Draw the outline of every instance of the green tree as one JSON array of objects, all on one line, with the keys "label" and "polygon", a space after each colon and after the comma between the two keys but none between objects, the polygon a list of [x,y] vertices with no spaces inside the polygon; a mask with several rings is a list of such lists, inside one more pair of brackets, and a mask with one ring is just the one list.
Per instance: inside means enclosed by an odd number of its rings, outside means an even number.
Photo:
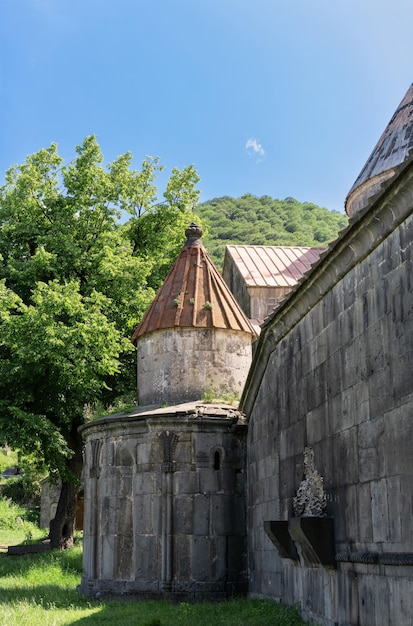
[{"label": "green tree", "polygon": [[307,202],[302,203],[291,197],[282,200],[272,199],[268,196],[256,197],[250,194],[244,194],[241,198],[221,197],[198,205],[197,212],[206,227],[207,234],[204,238],[204,243],[217,266],[221,268],[224,258],[225,246],[230,244],[264,245],[325,246],[336,238],[339,231],[347,225],[347,219],[344,214],[330,211]]},{"label": "green tree", "polygon": [[[13,167],[6,173],[6,183],[0,190],[0,438],[24,453],[34,453],[40,464],[63,482],[55,518],[49,528],[53,547],[71,545],[76,499],[82,467],[82,442],[78,429],[89,416],[85,408],[99,401],[108,401],[135,383],[133,351],[129,338],[154,294],[153,288],[161,278],[159,268],[171,263],[178,242],[183,240],[182,222],[189,223],[198,192],[194,190],[198,177],[192,166],[172,172],[162,202],[157,202],[155,180],[160,167],[157,159],[146,158],[140,170],[131,170],[131,156],[128,152],[106,168],[102,166],[103,158],[95,137],[91,136],[76,148],[77,156],[68,166],[63,165],[55,144],[28,157],[23,165]],[[148,224],[146,240],[135,237],[141,220]],[[130,214],[129,220],[121,226],[119,219],[122,210]],[[159,227],[157,237],[150,229]]]}]

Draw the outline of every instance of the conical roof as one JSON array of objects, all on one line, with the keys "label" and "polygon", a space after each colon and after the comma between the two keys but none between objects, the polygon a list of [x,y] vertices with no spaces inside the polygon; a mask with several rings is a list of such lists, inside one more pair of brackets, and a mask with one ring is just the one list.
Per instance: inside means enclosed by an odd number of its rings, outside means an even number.
[{"label": "conical roof", "polygon": [[350,217],[365,207],[370,197],[379,191],[381,183],[393,176],[394,168],[402,164],[407,158],[413,147],[413,83],[401,102],[352,187],[346,199],[346,211]]},{"label": "conical roof", "polygon": [[140,336],[162,329],[179,327],[204,329],[209,328],[217,328],[243,332],[251,334],[251,340],[255,340],[256,334],[251,324],[241,309],[201,243],[202,230],[194,223],[186,231],[187,240],[181,252],[158,293],[132,336],[132,343],[136,342]]}]

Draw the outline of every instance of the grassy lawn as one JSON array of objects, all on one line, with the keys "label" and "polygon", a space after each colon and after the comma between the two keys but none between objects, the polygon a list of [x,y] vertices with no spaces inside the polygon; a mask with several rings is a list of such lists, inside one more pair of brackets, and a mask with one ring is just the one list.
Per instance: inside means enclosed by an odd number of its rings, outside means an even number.
[{"label": "grassy lawn", "polygon": [[23,510],[0,498],[0,624],[10,626],[57,626],[64,625],[87,626],[194,626],[283,626],[303,624],[296,609],[288,608],[266,600],[252,600],[240,599],[219,603],[190,604],[186,603],[172,604],[160,601],[125,602],[119,601],[91,601],[78,594],[76,588],[80,582],[82,570],[82,546],[79,538],[73,549],[64,551],[59,550],[21,556],[11,556],[6,553],[7,546],[44,539],[45,533],[28,521],[20,519],[16,525],[16,516],[25,515]]},{"label": "grassy lawn", "polygon": [[0,528],[0,551],[6,551],[9,545],[19,545],[28,540],[28,539],[39,542],[46,538],[47,534],[47,531],[39,529],[31,525],[24,523],[18,530],[4,529]]},{"label": "grassy lawn", "polygon": [[297,625],[302,623],[296,610],[283,607],[270,601],[242,599],[219,603],[190,604],[186,603],[172,604],[160,601],[126,602],[116,601],[96,602],[85,599],[76,592],[76,587],[80,581],[82,562],[81,546],[77,545],[72,550],[51,552],[15,557],[0,553],[0,623],[9,626],[20,626],[24,624],[31,626],[52,626],[63,625],[98,626],[106,624],[110,626],[167,626],[171,625],[182,626],[260,626]]}]

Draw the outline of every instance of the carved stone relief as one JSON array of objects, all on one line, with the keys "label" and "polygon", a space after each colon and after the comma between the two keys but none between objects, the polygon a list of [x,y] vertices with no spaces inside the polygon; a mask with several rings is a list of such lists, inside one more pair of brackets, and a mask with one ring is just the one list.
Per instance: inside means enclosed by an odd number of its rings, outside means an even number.
[{"label": "carved stone relief", "polygon": [[315,468],[314,463],[314,450],[307,446],[304,450],[304,471],[305,479],[301,482],[293,501],[294,516],[298,517],[302,516],[306,517],[319,516],[326,516],[326,495],[323,484],[323,479],[319,473]]}]

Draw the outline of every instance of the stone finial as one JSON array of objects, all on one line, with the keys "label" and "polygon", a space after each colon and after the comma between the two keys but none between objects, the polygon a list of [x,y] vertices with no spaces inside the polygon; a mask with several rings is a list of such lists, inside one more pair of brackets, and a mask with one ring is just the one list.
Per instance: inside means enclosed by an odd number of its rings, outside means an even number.
[{"label": "stone finial", "polygon": [[196,224],[193,221],[190,226],[186,229],[185,234],[187,238],[185,245],[193,245],[196,241],[202,237],[203,232],[201,228]]},{"label": "stone finial", "polygon": [[294,516],[298,517],[302,516],[306,517],[319,516],[326,516],[326,494],[323,485],[323,479],[319,473],[315,468],[314,463],[314,450],[307,446],[304,450],[304,471],[305,479],[301,482],[293,501]]}]

